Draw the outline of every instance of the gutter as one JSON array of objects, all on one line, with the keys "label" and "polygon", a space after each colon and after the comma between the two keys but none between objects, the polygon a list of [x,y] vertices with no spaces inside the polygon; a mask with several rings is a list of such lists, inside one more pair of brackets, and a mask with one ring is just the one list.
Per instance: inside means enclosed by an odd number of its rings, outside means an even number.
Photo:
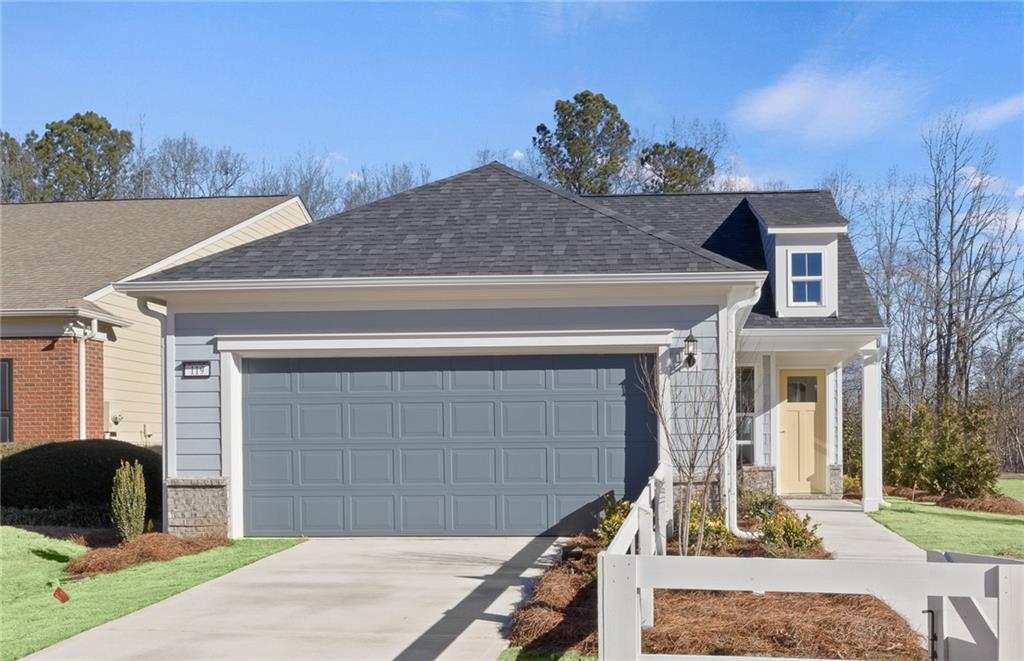
[{"label": "gutter", "polygon": [[113,283],[114,290],[125,293],[152,293],[173,292],[312,289],[461,286],[541,285],[632,284],[712,284],[735,285],[763,283],[769,273],[762,271],[728,272],[656,273],[616,274],[556,274],[429,276],[358,277],[332,278],[275,278],[228,280],[134,281]]},{"label": "gutter", "polygon": [[64,317],[69,316],[107,323],[111,325],[122,327],[130,326],[131,322],[112,315],[77,307],[70,307],[66,308],[41,308],[19,309],[8,309],[0,310],[0,318],[7,317]]}]

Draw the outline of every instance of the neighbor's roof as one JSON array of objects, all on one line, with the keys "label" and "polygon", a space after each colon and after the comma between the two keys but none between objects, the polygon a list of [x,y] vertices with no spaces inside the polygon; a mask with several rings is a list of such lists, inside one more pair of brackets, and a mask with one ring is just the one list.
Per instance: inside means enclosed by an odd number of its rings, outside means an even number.
[{"label": "neighbor's roof", "polygon": [[364,277],[605,273],[732,272],[756,270],[682,239],[663,226],[639,222],[590,199],[572,196],[498,163],[492,163],[340,214],[136,280],[145,281],[223,280]]},{"label": "neighbor's roof", "polygon": [[289,196],[265,196],[182,199],[156,199],[16,204],[0,204],[0,310],[63,310],[74,309],[103,312],[98,307],[81,299],[87,295],[211,237],[288,200]]},{"label": "neighbor's roof", "polygon": [[[846,225],[847,221],[839,213],[830,192],[821,190],[806,191],[596,196],[591,199],[638,220],[671,231],[686,240],[758,270],[767,270],[757,219],[776,227],[804,227]],[[746,323],[747,328],[818,328],[879,327],[883,325],[850,239],[846,234],[838,234],[838,270],[840,277],[836,316],[820,318],[777,318],[771,283],[764,283],[761,298],[754,307]]]}]

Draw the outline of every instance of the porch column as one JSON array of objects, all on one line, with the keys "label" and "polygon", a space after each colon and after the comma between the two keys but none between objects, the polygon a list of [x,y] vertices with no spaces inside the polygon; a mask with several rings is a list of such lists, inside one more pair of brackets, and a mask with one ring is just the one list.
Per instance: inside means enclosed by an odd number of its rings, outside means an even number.
[{"label": "porch column", "polygon": [[862,354],[862,461],[863,465],[862,478],[862,507],[864,512],[877,511],[882,503],[883,496],[882,477],[882,414],[881,397],[882,393],[879,351],[876,349]]}]

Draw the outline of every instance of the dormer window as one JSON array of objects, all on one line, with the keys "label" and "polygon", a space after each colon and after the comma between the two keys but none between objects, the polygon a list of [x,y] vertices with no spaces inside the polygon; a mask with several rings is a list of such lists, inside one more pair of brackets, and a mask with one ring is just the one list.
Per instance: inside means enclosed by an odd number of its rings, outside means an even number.
[{"label": "dormer window", "polygon": [[821,252],[792,252],[790,256],[790,305],[797,306],[819,306],[823,304],[823,256]]}]

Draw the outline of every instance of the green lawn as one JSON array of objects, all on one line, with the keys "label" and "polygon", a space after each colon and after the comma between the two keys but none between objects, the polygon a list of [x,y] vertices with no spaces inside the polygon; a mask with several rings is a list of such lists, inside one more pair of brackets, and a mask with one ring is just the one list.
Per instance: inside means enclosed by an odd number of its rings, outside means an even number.
[{"label": "green lawn", "polygon": [[[164,562],[143,563],[115,573],[75,581],[68,580],[64,571],[67,561],[85,552],[85,547],[69,542],[52,539],[15,528],[0,526],[0,611],[3,615],[0,630],[0,659],[5,661],[23,656],[88,629],[134,611],[296,544],[298,539],[245,539],[195,555]],[[57,579],[71,599],[63,605],[52,595]]]},{"label": "green lawn", "polygon": [[913,502],[902,498],[890,497],[886,499],[892,506],[871,514],[872,518],[923,549],[953,551],[973,554],[1024,557],[1024,516],[982,513],[942,507],[933,504]]},{"label": "green lawn", "polygon": [[1024,502],[1024,479],[1020,478],[1015,479],[1000,479],[997,485],[997,489],[1003,494]]},{"label": "green lawn", "polygon": [[506,649],[499,656],[497,661],[596,661],[597,657],[583,656],[577,655],[573,653],[567,653],[561,656],[544,653],[513,646]]}]

